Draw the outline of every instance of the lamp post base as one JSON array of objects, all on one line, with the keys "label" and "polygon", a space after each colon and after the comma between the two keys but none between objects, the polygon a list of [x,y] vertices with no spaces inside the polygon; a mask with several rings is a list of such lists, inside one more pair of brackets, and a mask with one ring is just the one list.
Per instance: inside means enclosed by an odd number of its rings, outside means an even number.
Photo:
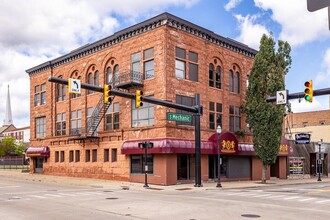
[{"label": "lamp post base", "polygon": [[317,181],[322,181],[320,177],[319,177]]},{"label": "lamp post base", "polygon": [[222,188],[222,187],[221,183],[217,183],[216,187],[218,188]]},{"label": "lamp post base", "polygon": [[146,188],[150,186],[148,184],[144,184],[143,188],[144,187]]}]

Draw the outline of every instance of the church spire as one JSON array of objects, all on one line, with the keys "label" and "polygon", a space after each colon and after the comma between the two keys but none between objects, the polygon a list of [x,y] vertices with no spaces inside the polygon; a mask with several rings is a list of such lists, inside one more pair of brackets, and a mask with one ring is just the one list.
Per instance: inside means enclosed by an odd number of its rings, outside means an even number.
[{"label": "church spire", "polygon": [[6,110],[5,117],[4,121],[3,126],[8,126],[12,124],[13,124],[12,116],[11,107],[10,99],[9,84],[8,86],[8,90],[6,104]]}]

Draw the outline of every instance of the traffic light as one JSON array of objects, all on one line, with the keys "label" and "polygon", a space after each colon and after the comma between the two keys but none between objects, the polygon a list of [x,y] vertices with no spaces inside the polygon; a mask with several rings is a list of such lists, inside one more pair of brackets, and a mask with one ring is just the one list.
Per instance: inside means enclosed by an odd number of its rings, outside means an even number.
[{"label": "traffic light", "polygon": [[104,103],[109,104],[110,104],[112,99],[111,98],[111,86],[109,85],[104,85]]},{"label": "traffic light", "polygon": [[136,103],[135,101],[136,108],[138,108],[142,106],[143,106],[142,97],[141,97],[143,94],[144,93],[140,90],[136,90]]},{"label": "traffic light", "polygon": [[306,81],[304,85],[305,85],[305,95],[304,97],[307,102],[312,102],[313,100],[313,85],[312,80],[308,80],[310,81]]}]

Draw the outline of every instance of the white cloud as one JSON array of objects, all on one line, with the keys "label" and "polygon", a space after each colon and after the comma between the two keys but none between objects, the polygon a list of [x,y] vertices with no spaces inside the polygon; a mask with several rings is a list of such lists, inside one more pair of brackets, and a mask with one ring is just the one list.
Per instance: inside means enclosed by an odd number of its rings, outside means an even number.
[{"label": "white cloud", "polygon": [[242,0],[229,0],[229,2],[224,6],[226,7],[224,7],[226,11],[229,11],[234,8],[242,2]]},{"label": "white cloud", "polygon": [[96,1],[88,0],[58,0],[54,1],[34,0],[20,0],[6,1],[1,0],[0,31],[1,29],[0,42],[0,104],[0,127],[4,118],[6,105],[7,85],[10,85],[11,104],[14,124],[18,127],[29,125],[30,86],[29,77],[25,70],[52,59],[60,56],[87,43],[92,42],[113,34],[120,26],[118,19],[135,22],[135,19],[141,17],[146,18],[164,11],[167,7],[183,7],[188,8],[197,3],[199,0],[155,0],[151,1],[139,0],[100,0]]},{"label": "white cloud", "polygon": [[330,48],[328,48],[325,53],[322,64],[324,67],[324,71],[318,73],[316,77],[315,82],[316,85],[320,84],[326,86],[330,86]]},{"label": "white cloud", "polygon": [[310,13],[307,9],[307,2],[299,0],[282,1],[276,0],[255,0],[256,6],[264,10],[271,10],[272,14],[272,19],[276,22],[281,25],[281,31],[278,38],[289,42],[291,46],[298,46],[308,42],[311,42],[315,40],[322,40],[326,38],[330,38],[328,27],[328,18],[327,11],[328,10],[324,9]]},{"label": "white cloud", "polygon": [[259,49],[260,41],[261,38],[263,34],[267,34],[268,35],[269,33],[265,26],[256,23],[256,19],[258,18],[258,15],[248,15],[244,17],[245,16],[239,15],[234,15],[237,20],[239,24],[240,35],[236,38],[236,40],[248,45],[248,46],[253,48],[257,50]]},{"label": "white cloud", "polygon": [[319,96],[313,98],[313,102],[311,103],[305,101],[303,97],[300,101],[296,99],[292,101],[290,101],[291,105],[292,112],[294,113],[305,112],[314,111],[325,110],[329,109],[329,96]]}]

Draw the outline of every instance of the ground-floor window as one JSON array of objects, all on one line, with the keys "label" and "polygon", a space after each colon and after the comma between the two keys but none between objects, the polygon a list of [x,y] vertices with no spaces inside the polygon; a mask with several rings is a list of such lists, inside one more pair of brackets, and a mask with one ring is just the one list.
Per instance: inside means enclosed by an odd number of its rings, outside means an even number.
[{"label": "ground-floor window", "polygon": [[[249,156],[237,156],[221,155],[221,161],[220,159],[221,164],[220,169],[220,177],[233,178],[250,178],[251,176],[251,157]],[[218,178],[218,155],[209,155],[209,178],[211,179]]]},{"label": "ground-floor window", "polygon": [[180,180],[191,180],[195,178],[195,155],[191,154],[178,154],[177,159],[177,179]]},{"label": "ground-floor window", "polygon": [[[131,155],[130,160],[131,167],[131,171],[132,175],[134,173],[138,174],[139,173],[145,173],[145,162],[144,164],[145,159],[145,155],[144,154],[142,155]],[[147,173],[152,174],[153,174],[153,165],[154,167],[153,159],[153,155],[149,154],[147,156],[147,161],[148,169]]]}]

